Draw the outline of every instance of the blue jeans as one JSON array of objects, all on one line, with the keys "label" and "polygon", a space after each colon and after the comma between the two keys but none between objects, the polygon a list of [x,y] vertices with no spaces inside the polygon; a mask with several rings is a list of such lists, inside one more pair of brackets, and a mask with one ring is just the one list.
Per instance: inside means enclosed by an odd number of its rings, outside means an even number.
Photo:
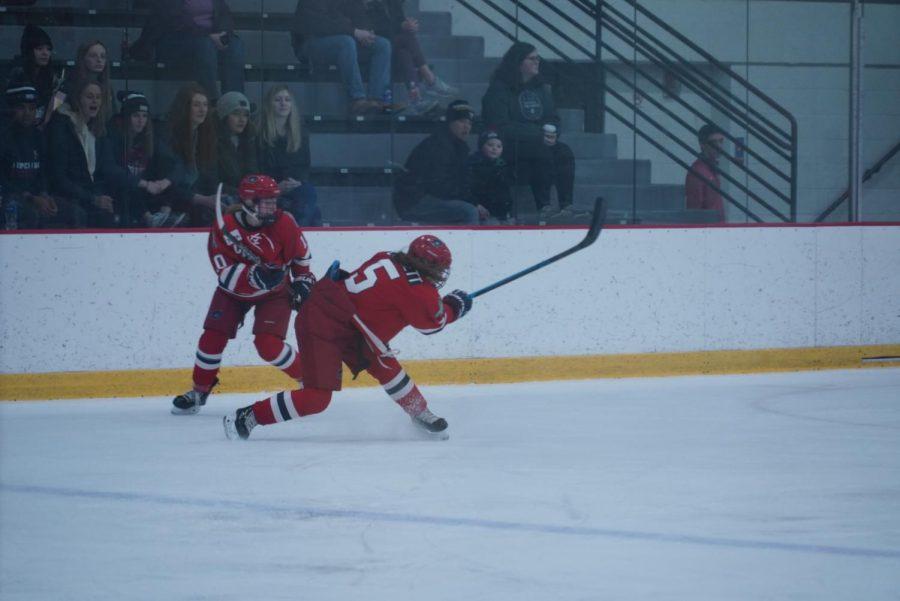
[{"label": "blue jeans", "polygon": [[196,36],[175,31],[164,36],[158,41],[156,50],[157,58],[160,62],[178,64],[190,59],[194,79],[205,89],[212,99],[218,98],[216,80],[221,78],[221,94],[231,91],[244,92],[244,75],[245,53],[242,40],[233,33],[229,34],[229,42],[224,51],[218,50],[208,35]]},{"label": "blue jeans", "polygon": [[[378,36],[371,46],[359,46],[353,36],[338,35],[310,39],[303,45],[303,51],[314,64],[337,64],[342,81],[352,101],[367,98],[382,100],[386,89],[390,85],[391,61],[391,45],[388,39]],[[368,96],[363,85],[359,62],[359,55],[369,58]]]},{"label": "blue jeans", "polygon": [[404,220],[411,221],[424,225],[479,225],[479,217],[477,208],[470,203],[459,200],[445,200],[426,195],[418,203],[407,209],[400,215]]},{"label": "blue jeans", "polygon": [[321,211],[317,204],[317,192],[314,186],[309,183],[303,183],[302,185],[281,196],[278,203],[279,207],[293,215],[297,224],[303,227],[317,227],[322,225],[322,220]]}]

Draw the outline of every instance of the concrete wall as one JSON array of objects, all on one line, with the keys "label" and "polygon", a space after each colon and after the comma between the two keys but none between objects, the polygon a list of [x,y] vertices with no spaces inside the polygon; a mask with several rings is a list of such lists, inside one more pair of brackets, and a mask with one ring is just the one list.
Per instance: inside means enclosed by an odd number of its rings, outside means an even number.
[{"label": "concrete wall", "polygon": [[[797,118],[799,129],[799,165],[798,190],[801,220],[811,220],[846,189],[848,175],[849,3],[739,0],[644,0],[642,4],[780,103]],[[864,168],[868,168],[900,138],[900,14],[900,4],[867,4],[864,15],[864,62],[868,65],[864,78],[862,147]],[[900,161],[893,161],[879,177],[867,183],[863,205],[864,219],[895,220],[900,216]],[[633,139],[629,128],[609,118],[607,132],[618,134],[620,158],[635,156],[652,160],[653,183],[683,183],[684,169],[646,142]],[[455,34],[485,35],[488,56],[501,56],[510,42],[453,0],[420,0],[421,7],[427,10],[451,10]],[[729,122],[685,90],[683,97],[720,124]],[[563,29],[586,47],[592,48],[590,38],[570,27]],[[645,101],[641,108],[667,125],[674,124]],[[733,123],[727,129],[759,148],[754,139]],[[654,98],[681,113],[675,102],[654,91]],[[612,4],[630,16],[634,11],[620,1]],[[703,120],[691,115],[687,121],[697,128]],[[733,208],[730,219],[743,220],[743,215]],[[691,57],[696,54],[676,42],[675,46]],[[613,46],[631,56],[623,44],[614,40]],[[524,0],[521,4],[538,8],[538,0]],[[687,159],[688,153],[672,148],[680,158]],[[759,185],[748,185],[755,193],[763,190]],[[572,47],[560,42],[561,49],[570,52]],[[565,2],[559,6],[577,15]],[[544,55],[553,56],[552,50],[541,48]],[[846,218],[846,212],[840,212],[834,218]],[[772,159],[771,153],[763,153],[764,158]]]},{"label": "concrete wall", "polygon": [[[897,344],[900,340],[900,270],[900,226],[868,227],[806,227],[647,229],[609,229],[593,247],[477,299],[472,314],[434,337],[406,331],[392,343],[402,359],[422,359],[640,353],[849,345]],[[5,284],[0,289],[0,367],[2,374],[190,367],[215,280],[207,259],[205,233],[0,235],[0,261]],[[476,289],[569,247],[583,236],[584,230],[527,229],[502,231],[440,230],[455,256],[449,288]],[[317,231],[307,234],[314,254],[314,271],[320,274],[335,257],[352,268],[380,249],[400,249],[419,231]],[[247,325],[226,352],[226,365],[259,365]]]}]

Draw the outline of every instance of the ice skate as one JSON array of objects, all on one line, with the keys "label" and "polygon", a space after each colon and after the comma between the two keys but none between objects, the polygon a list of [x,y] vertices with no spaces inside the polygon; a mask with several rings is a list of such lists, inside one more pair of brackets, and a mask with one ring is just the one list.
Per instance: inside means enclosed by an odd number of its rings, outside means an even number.
[{"label": "ice skate", "polygon": [[415,416],[411,416],[411,419],[414,424],[430,433],[442,433],[448,428],[448,424],[446,420],[433,414],[430,410],[426,408]]},{"label": "ice skate", "polygon": [[252,429],[258,425],[251,405],[240,409],[235,412],[234,416],[227,415],[222,419],[226,437],[230,440],[234,440],[238,438],[244,440],[248,439]]},{"label": "ice skate", "polygon": [[198,413],[203,405],[205,405],[209,392],[203,393],[195,390],[191,390],[183,394],[177,396],[173,399],[171,413],[174,415],[192,415]]}]

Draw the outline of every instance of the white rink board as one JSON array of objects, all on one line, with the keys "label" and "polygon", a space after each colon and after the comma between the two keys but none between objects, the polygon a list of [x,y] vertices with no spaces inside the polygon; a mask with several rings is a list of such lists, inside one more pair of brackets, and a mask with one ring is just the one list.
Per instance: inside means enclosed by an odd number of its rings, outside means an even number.
[{"label": "white rink board", "polygon": [[[893,226],[619,229],[605,230],[595,246],[477,299],[471,315],[434,337],[406,331],[393,342],[402,359],[427,359],[634,353],[821,346],[892,344],[900,342],[900,227]],[[190,367],[215,280],[206,255],[206,233],[26,234],[0,235],[0,258],[4,282],[0,290],[0,362],[2,374]],[[583,230],[431,230],[446,240],[454,255],[453,272],[447,288],[477,289],[573,245],[585,234]],[[351,269],[380,249],[401,249],[418,231],[309,231],[315,273],[322,273],[335,257]],[[225,365],[258,365],[249,322],[225,354]]]}]

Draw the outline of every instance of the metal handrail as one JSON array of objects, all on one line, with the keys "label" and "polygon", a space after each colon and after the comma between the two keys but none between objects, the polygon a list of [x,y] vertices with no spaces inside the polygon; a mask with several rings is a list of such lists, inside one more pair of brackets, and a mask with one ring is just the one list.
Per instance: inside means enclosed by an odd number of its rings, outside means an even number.
[{"label": "metal handrail", "polygon": [[[587,60],[596,64],[602,74],[610,74],[647,100],[680,127],[693,132],[693,127],[682,118],[641,89],[638,84],[612,69],[603,68],[600,52],[606,51],[658,89],[666,91],[666,87],[645,71],[635,60],[631,60],[602,39],[601,30],[605,29],[638,53],[651,64],[669,73],[757,140],[761,147],[755,149],[725,131],[724,136],[736,144],[743,144],[743,150],[765,171],[758,172],[728,153],[721,155],[744,174],[791,208],[787,216],[728,173],[717,171],[721,177],[778,218],[787,221],[796,221],[797,127],[794,117],[772,99],[690,40],[633,0],[623,0],[741,86],[756,99],[787,119],[788,127],[781,127],[712,77],[666,43],[604,0],[567,0],[578,12],[591,17],[592,30],[552,0],[538,0],[549,12],[541,14],[518,0],[514,0],[515,14],[498,5],[495,0],[481,0],[480,4],[488,6],[504,19],[568,63],[577,62],[522,20],[527,18],[569,45],[579,54],[579,61]],[[695,171],[636,124],[604,104],[602,108],[689,172]],[[699,156],[679,135],[632,104],[630,109],[678,147],[694,156]],[[512,41],[520,38],[473,5],[474,0],[458,0],[464,7]],[[596,50],[590,50],[558,26],[563,21],[577,32],[593,39]],[[763,221],[729,194],[710,183],[728,202],[756,221]],[[763,148],[790,164],[790,174],[759,153],[759,148]],[[674,100],[691,114],[705,122],[708,118],[679,96],[673,96]],[[626,106],[632,103],[607,86],[605,92]],[[771,182],[773,176],[790,186],[789,194],[780,190]],[[560,21],[550,22],[554,14]]]},{"label": "metal handrail", "polygon": [[[882,167],[900,152],[900,141],[891,148],[869,169],[863,174],[862,182],[864,183],[870,179],[881,170]],[[823,221],[843,203],[850,195],[850,191],[848,188],[813,221],[818,223]]]}]

